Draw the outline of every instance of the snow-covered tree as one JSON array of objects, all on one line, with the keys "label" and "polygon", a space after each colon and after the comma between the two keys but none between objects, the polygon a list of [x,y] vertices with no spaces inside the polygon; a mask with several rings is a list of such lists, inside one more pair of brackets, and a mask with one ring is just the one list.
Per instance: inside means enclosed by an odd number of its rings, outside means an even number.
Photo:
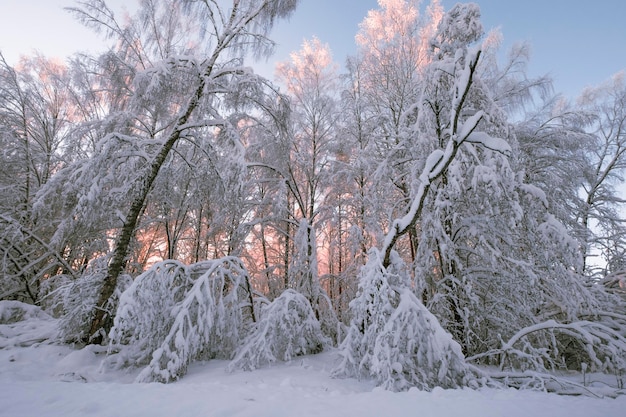
[{"label": "snow-covered tree", "polygon": [[[471,5],[454,7],[443,19],[433,43],[437,58],[433,63],[450,70],[431,73],[435,80],[424,96],[430,110],[421,113],[418,132],[427,137],[428,133],[450,147],[449,133],[454,138],[456,116],[482,111],[481,120],[455,153],[444,171],[425,188],[432,192],[423,194],[422,216],[413,218],[420,230],[418,256],[415,264],[416,288],[430,310],[462,346],[465,354],[472,355],[498,348],[500,338],[506,339],[519,330],[553,318],[565,324],[586,320],[591,311],[619,311],[619,303],[581,276],[581,259],[578,241],[570,235],[567,226],[550,212],[552,207],[563,208],[549,203],[545,193],[525,176],[523,154],[491,87],[483,79],[479,66],[473,74],[472,87],[466,94],[458,95],[459,80],[465,79],[458,65],[464,61],[464,42],[477,37],[480,31],[477,21],[478,10]],[[563,359],[559,354],[566,355],[568,339],[535,332],[535,346],[551,352],[554,364]],[[402,232],[411,218],[397,220]],[[460,114],[454,107],[462,102],[466,108]],[[422,180],[417,189],[419,194],[424,187]],[[398,235],[388,234],[388,240]],[[594,320],[605,320],[597,315]]]},{"label": "snow-covered tree", "polygon": [[[223,111],[230,105],[236,105],[241,90],[245,90],[246,83],[255,83],[255,77],[242,67],[242,55],[250,51],[262,55],[270,51],[272,44],[266,36],[276,20],[289,14],[296,6],[296,0],[233,1],[231,5],[214,2],[209,3],[181,0],[142,2],[137,16],[124,25],[118,23],[103,0],[93,0],[82,3],[81,7],[72,9],[83,22],[118,39],[118,56],[127,66],[133,83],[131,101],[125,116],[126,130],[113,133],[103,139],[105,148],[112,143],[125,141],[135,148],[129,155],[134,161],[141,162],[136,171],[125,183],[124,193],[126,201],[120,211],[122,224],[117,235],[106,278],[94,313],[90,336],[110,327],[110,320],[104,313],[103,307],[113,293],[118,277],[124,270],[135,231],[151,191],[163,166],[171,161],[173,150],[179,142],[203,135],[208,131],[219,131],[217,137],[228,143],[237,142],[233,123]],[[107,170],[106,164],[91,168],[96,172],[89,187],[100,198],[99,173]],[[199,45],[197,50],[190,50],[188,45]]]},{"label": "snow-covered tree", "polygon": [[577,219],[581,226],[585,228],[588,234],[584,244],[585,268],[591,263],[588,259],[593,256],[593,250],[600,251],[600,264],[605,263],[609,272],[618,272],[626,262],[620,249],[626,242],[626,230],[624,226],[624,217],[620,212],[623,207],[624,199],[620,197],[618,186],[622,181],[626,163],[626,72],[620,72],[602,86],[585,90],[579,100],[582,109],[592,115],[592,123],[589,129],[592,139],[586,155],[587,166],[584,172],[582,191],[582,204]]},{"label": "snow-covered tree", "polygon": [[289,154],[288,126],[289,114],[291,110],[286,97],[274,89],[267,89],[268,93],[263,98],[261,107],[265,109],[248,131],[246,147],[246,157],[249,162],[248,169],[250,187],[248,200],[253,207],[252,212],[251,233],[254,238],[250,241],[248,253],[243,256],[250,258],[249,267],[253,274],[256,270],[255,284],[271,299],[277,297],[284,289],[289,287],[289,270],[291,262],[293,225],[290,219],[293,205],[283,173],[287,171],[288,159],[283,157]]},{"label": "snow-covered tree", "polygon": [[[416,138],[432,138],[430,145],[435,148],[422,163],[418,158],[414,164],[421,169],[413,177],[412,199],[404,215],[391,223],[380,252],[380,271],[371,274],[384,276],[396,265],[394,248],[397,242],[413,228],[420,230],[415,268],[415,290],[449,333],[459,342],[466,353],[473,354],[498,348],[500,337],[513,336],[516,330],[552,318],[570,322],[578,320],[588,311],[598,311],[600,295],[594,294],[575,273],[578,252],[577,241],[568,236],[566,228],[546,210],[545,197],[538,188],[521,182],[509,160],[514,154],[516,142],[508,127],[504,114],[498,107],[478,68],[480,49],[468,47],[481,36],[478,8],[474,5],[457,5],[444,16],[433,40],[433,61],[423,74],[427,78],[421,100],[423,107],[416,118],[415,132]],[[363,373],[362,363],[373,376],[382,369],[374,367],[363,346],[372,346],[379,336],[385,334],[386,318],[379,322],[362,319],[386,314],[358,312],[356,300],[352,310],[358,322],[351,322],[350,332],[342,349],[344,360],[341,370],[353,374]],[[390,293],[385,282],[373,286],[383,295],[372,295],[370,311],[379,308],[391,317],[416,317],[397,312],[399,304],[374,298]],[[553,360],[557,361],[556,352],[563,352],[564,340],[543,335],[534,341],[545,348],[552,346]],[[465,365],[460,349],[454,367],[462,376]],[[411,368],[398,365],[405,373]],[[388,368],[384,375],[394,375]],[[512,146],[499,136],[511,140]],[[411,303],[420,302],[412,296]]]},{"label": "snow-covered tree", "polygon": [[[68,69],[65,65],[39,55],[22,58],[19,65],[13,69],[0,53],[0,250],[0,269],[3,279],[0,285],[0,299],[17,299],[33,303],[39,303],[39,286],[46,277],[58,273],[73,274],[72,268],[77,268],[82,261],[80,252],[65,245],[57,245],[51,242],[55,224],[39,218],[34,209],[37,194],[57,171],[67,164],[71,156],[66,153],[75,120],[75,103],[68,88],[70,77]],[[55,208],[50,207],[50,212],[56,212]]]},{"label": "snow-covered tree", "polygon": [[113,327],[110,333],[110,361],[116,365],[146,366],[136,379],[142,382],[170,382],[184,375],[189,364],[193,360],[218,358],[230,360],[247,331],[247,326],[255,320],[253,301],[247,271],[238,258],[228,257],[186,266],[176,261],[165,261],[156,264],[149,270],[135,279],[132,285],[122,294]]},{"label": "snow-covered tree", "polygon": [[[249,135],[249,165],[253,167],[255,190],[260,206],[255,210],[261,215],[254,222],[261,240],[258,248],[263,255],[252,260],[257,263],[262,260],[266,279],[274,295],[287,288],[293,288],[308,298],[317,315],[323,322],[325,332],[336,333],[336,321],[331,304],[320,284],[318,258],[318,230],[326,228],[327,197],[329,193],[331,168],[335,153],[336,125],[338,118],[335,98],[337,82],[336,68],[329,47],[315,38],[303,43],[301,50],[291,54],[291,60],[277,64],[277,78],[287,91],[283,94],[272,94],[267,97],[263,115],[256,120]],[[275,273],[270,272],[282,270],[283,282],[276,282]]]},{"label": "snow-covered tree", "polygon": [[[424,205],[431,189],[441,184],[466,141],[476,143],[502,153],[511,152],[504,140],[491,137],[487,133],[475,131],[485,114],[481,109],[472,108],[469,99],[480,51],[467,51],[468,43],[475,41],[476,35],[463,39],[464,32],[454,36],[453,29],[462,30],[466,24],[475,27],[476,10],[472,7],[455,6],[444,18],[439,28],[438,51],[444,51],[459,39],[465,40],[452,52],[442,53],[432,65],[447,68],[453,80],[437,79],[441,88],[449,88],[447,108],[447,135],[444,149],[437,149],[430,153],[417,180],[413,198],[403,216],[393,221],[385,238],[380,252],[373,251],[367,264],[361,271],[359,296],[350,304],[353,314],[348,335],[342,346],[343,361],[337,372],[352,375],[369,374],[388,387],[401,390],[415,385],[427,389],[437,385],[458,386],[468,383],[465,364],[460,347],[410,291],[410,280],[408,272],[394,249],[396,242],[423,220]],[[414,337],[399,337],[403,331]],[[424,98],[428,97],[430,85],[424,92]],[[423,130],[428,126],[417,126]],[[428,119],[418,118],[418,122]]]},{"label": "snow-covered tree", "polygon": [[307,298],[301,294],[291,289],[287,289],[277,298],[263,308],[260,313],[260,318],[251,330],[247,338],[243,341],[234,358],[229,365],[230,370],[238,369],[251,370],[278,361],[289,361],[297,356],[318,353],[331,342],[323,335],[320,324]]},{"label": "snow-covered tree", "polygon": [[[352,62],[352,79],[350,88],[358,91],[350,94],[358,100],[351,100],[351,104],[358,107],[352,113],[359,118],[354,120],[361,129],[357,137],[359,152],[354,154],[370,161],[372,170],[365,179],[357,170],[356,177],[367,182],[367,206],[373,205],[378,215],[379,229],[385,229],[390,219],[399,215],[403,203],[409,200],[412,192],[411,165],[417,159],[423,161],[433,147],[423,140],[418,140],[413,134],[419,111],[421,96],[425,81],[424,72],[431,60],[430,42],[443,15],[443,9],[437,0],[431,3],[424,14],[420,14],[419,1],[407,0],[379,0],[380,9],[369,11],[356,37],[358,53]],[[411,227],[406,252],[415,257],[416,233]],[[368,229],[378,230],[371,224]],[[366,236],[370,232],[362,230]],[[397,250],[402,252],[400,245]]]},{"label": "snow-covered tree", "polygon": [[459,344],[440,326],[438,321],[415,296],[410,287],[410,278],[408,269],[397,253],[391,252],[388,266],[383,265],[382,253],[372,248],[367,264],[360,270],[358,295],[350,304],[352,318],[348,332],[340,348],[341,361],[334,371],[337,376],[373,377],[384,388],[394,390],[405,390],[411,387],[428,390],[436,386],[451,388],[466,386],[471,379]]},{"label": "snow-covered tree", "polygon": [[296,288],[311,300],[311,304],[317,304],[319,295],[319,286],[317,258],[317,237],[314,231],[320,223],[320,213],[323,209],[324,198],[327,191],[335,134],[334,130],[337,119],[335,97],[337,77],[336,70],[329,47],[315,38],[304,42],[301,50],[292,54],[291,60],[277,65],[278,80],[285,84],[291,107],[291,117],[289,121],[291,125],[286,169],[283,173],[293,204],[293,211],[290,220],[296,224],[294,240],[294,254],[292,258],[294,269],[289,272],[290,286]]}]

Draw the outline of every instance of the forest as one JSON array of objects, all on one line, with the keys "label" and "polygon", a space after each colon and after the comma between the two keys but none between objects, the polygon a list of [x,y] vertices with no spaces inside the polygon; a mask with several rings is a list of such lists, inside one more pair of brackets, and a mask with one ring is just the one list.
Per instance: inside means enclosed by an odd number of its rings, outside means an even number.
[{"label": "forest", "polygon": [[[249,63],[272,54],[271,27],[294,12],[299,0],[142,0],[135,16],[118,21],[104,0],[82,0],[69,9],[76,19],[114,42],[114,47],[99,55],[76,54],[63,63],[34,53],[12,66],[0,55],[0,313],[18,316],[36,307],[59,320],[55,343],[104,346],[109,368],[141,368],[137,382],[173,382],[183,377],[192,361],[229,359],[229,369],[249,370],[334,348],[340,357],[333,372],[337,377],[371,378],[382,388],[398,391],[502,385],[546,389],[556,370],[610,373],[623,393],[626,379],[626,224],[623,179],[626,167],[626,80],[623,72],[569,101],[553,90],[550,77],[528,77],[529,47],[521,44],[502,54],[500,33],[484,31],[478,4],[458,4],[446,11],[438,1],[384,0],[365,16],[356,35],[357,53],[341,64],[334,61],[328,45],[313,37],[276,68],[276,81],[257,75]],[[573,387],[559,380],[564,391]]]}]

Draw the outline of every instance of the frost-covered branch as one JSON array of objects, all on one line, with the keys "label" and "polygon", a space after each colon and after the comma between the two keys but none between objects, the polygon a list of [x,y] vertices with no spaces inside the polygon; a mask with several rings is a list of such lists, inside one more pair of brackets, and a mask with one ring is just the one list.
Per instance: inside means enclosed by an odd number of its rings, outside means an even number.
[{"label": "frost-covered branch", "polygon": [[437,149],[427,158],[427,163],[419,177],[420,183],[415,196],[407,212],[402,218],[394,220],[391,227],[384,240],[381,251],[384,255],[383,265],[388,266],[390,262],[390,255],[398,238],[407,233],[410,228],[414,227],[420,217],[427,194],[431,186],[432,182],[444,174],[454,159],[460,147],[475,130],[484,115],[482,111],[477,112],[458,127],[458,118],[464,105],[469,90],[472,84],[473,78],[480,55],[480,51],[477,51],[473,60],[468,60],[462,76],[457,81],[456,91],[462,91],[461,95],[456,104],[453,119],[453,129],[450,134],[452,138],[446,146],[445,150]]},{"label": "frost-covered branch", "polygon": [[149,270],[135,279],[132,285],[123,293],[111,333],[111,355],[107,362],[121,366],[129,364],[135,366],[147,365],[136,379],[141,382],[157,381],[170,382],[183,376],[190,362],[201,357],[207,359],[216,358],[230,359],[239,343],[248,322],[254,322],[254,315],[247,272],[240,259],[231,257],[202,262],[188,266],[176,261],[166,261],[156,264]]}]

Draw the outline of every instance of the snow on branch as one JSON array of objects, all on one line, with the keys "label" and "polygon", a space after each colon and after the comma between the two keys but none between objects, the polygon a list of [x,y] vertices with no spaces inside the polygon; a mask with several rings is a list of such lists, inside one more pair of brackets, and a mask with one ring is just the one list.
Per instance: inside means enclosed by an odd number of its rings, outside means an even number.
[{"label": "snow on branch", "polygon": [[[525,357],[537,350],[527,342],[532,333],[546,331],[551,334],[560,333],[575,339],[583,350],[582,354],[586,355],[592,367],[599,369],[605,368],[610,371],[626,371],[626,338],[616,331],[599,322],[581,321],[570,323],[560,323],[553,320],[548,321],[524,328],[519,331],[506,343],[502,345],[501,368],[514,356]],[[549,363],[553,363],[554,359],[543,354],[529,356],[535,361],[531,364],[536,368],[543,369],[545,360]],[[516,349],[514,345],[522,344],[521,350]]]},{"label": "snow on branch", "polygon": [[600,322],[580,321],[569,323],[560,323],[553,319],[522,328],[499,348],[470,357],[467,361],[483,361],[489,358],[498,358],[500,371],[486,373],[489,377],[515,387],[531,387],[558,392],[594,395],[594,391],[558,377],[550,373],[565,361],[569,355],[575,354],[580,361],[579,365],[584,372],[588,366],[591,371],[613,372],[620,377],[626,372],[626,337],[608,326]]},{"label": "snow on branch", "polygon": [[241,338],[246,322],[253,320],[253,314],[245,315],[251,308],[247,271],[239,258],[227,257],[222,259],[201,262],[188,266],[176,261],[165,261],[157,264],[136,279],[132,286],[123,294],[113,328],[110,334],[111,341],[109,362],[118,365],[143,365],[149,362],[137,378],[137,382],[171,382],[184,375],[190,362],[197,359],[230,358]]},{"label": "snow on branch", "polygon": [[420,217],[426,197],[432,182],[444,174],[454,159],[461,145],[474,134],[474,140],[484,140],[484,145],[498,146],[501,150],[507,149],[502,143],[494,138],[487,139],[487,135],[473,133],[484,116],[484,112],[479,110],[462,122],[459,128],[462,111],[466,103],[481,52],[479,49],[469,54],[462,69],[457,71],[453,92],[450,135],[452,140],[448,141],[445,150],[439,149],[432,152],[427,159],[427,163],[419,176],[420,183],[415,196],[406,214],[401,218],[395,219],[383,242],[382,252],[384,256],[383,263],[385,267],[389,265],[391,252],[398,238],[406,233],[410,228],[414,226]]},{"label": "snow on branch", "polygon": [[[36,262],[39,262],[45,258],[54,259],[55,265],[61,265],[68,274],[73,278],[77,278],[72,267],[68,264],[62,256],[33,231],[25,227],[17,220],[3,214],[0,214],[0,225],[2,225],[2,233],[3,237],[10,237],[11,242],[27,239],[37,242],[40,247],[45,250],[45,256],[43,256]],[[24,274],[29,266],[30,267],[33,262],[31,261],[29,265],[22,267],[22,270],[17,273]],[[0,253],[7,252],[8,248],[1,248]],[[4,297],[0,296],[0,300]]]},{"label": "snow on branch", "polygon": [[448,142],[445,150],[437,149],[432,152],[427,159],[427,163],[419,177],[421,180],[415,196],[406,214],[401,218],[394,220],[392,226],[386,236],[383,243],[382,252],[385,254],[383,263],[386,267],[390,261],[389,257],[394,245],[398,238],[406,233],[410,227],[414,226],[420,217],[426,196],[430,188],[432,181],[444,174],[454,159],[457,153],[459,148],[472,133],[482,118],[484,113],[478,112],[466,121],[463,126],[463,130],[466,134],[458,140],[452,140]]},{"label": "snow on branch", "polygon": [[511,147],[506,140],[499,138],[493,137],[484,132],[473,132],[466,137],[466,142],[472,143],[479,144],[490,150],[509,156],[511,155],[512,151]]},{"label": "snow on branch", "polygon": [[331,343],[322,333],[320,325],[310,304],[305,296],[289,288],[263,309],[260,320],[239,350],[235,358],[227,368],[231,371],[237,369],[252,370],[264,365],[278,361],[288,361],[297,356],[321,352],[325,346]]},{"label": "snow on branch", "polygon": [[458,143],[461,143],[467,140],[477,126],[480,121],[484,116],[484,111],[478,111],[467,119],[460,128],[458,133],[453,135],[454,141]]}]

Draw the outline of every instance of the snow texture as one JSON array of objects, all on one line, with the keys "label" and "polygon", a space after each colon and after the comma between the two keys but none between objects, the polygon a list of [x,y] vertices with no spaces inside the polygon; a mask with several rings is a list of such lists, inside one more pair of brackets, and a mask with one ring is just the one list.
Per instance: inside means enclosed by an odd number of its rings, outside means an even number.
[{"label": "snow texture", "polygon": [[[461,127],[455,139],[456,143],[461,143],[469,139],[472,135],[473,131],[484,116],[484,112],[479,111],[473,115],[466,120]],[[482,139],[492,139],[495,143],[495,139],[491,138],[487,135],[483,133],[481,134],[476,134],[475,138],[474,140],[480,143]],[[469,71],[469,68],[466,68],[466,71]]]},{"label": "snow texture", "polygon": [[[539,416],[564,417],[622,417],[626,408],[626,395],[614,399],[589,396],[561,396],[540,391],[484,388],[476,390],[435,388],[430,392],[413,389],[398,393],[375,388],[371,380],[339,379],[330,377],[330,370],[336,358],[336,351],[329,351],[316,355],[303,356],[297,360],[249,372],[224,372],[228,362],[219,360],[191,365],[187,376],[176,384],[132,384],[136,371],[129,370],[101,372],[102,347],[90,346],[78,350],[69,346],[39,343],[26,346],[10,345],[0,347],[0,415],[10,417],[36,416],[57,417],[74,417],[97,416],[160,417],[235,416],[239,417],[278,416],[406,417],[418,415],[445,417],[516,417]],[[33,318],[10,324],[0,323],[0,334],[6,334],[9,325],[18,339],[32,331],[33,319],[46,325],[57,321]],[[609,375],[587,374],[587,387],[598,389],[611,380]],[[583,375],[577,374],[569,377],[583,384]]]},{"label": "snow texture", "polygon": [[54,337],[56,334],[57,321],[47,314],[39,307],[27,304],[18,301],[4,300],[0,302],[0,350],[14,347],[25,346],[30,346],[34,344],[43,342]]},{"label": "snow texture", "polygon": [[31,319],[50,319],[51,317],[39,307],[21,302],[9,300],[2,300],[0,303],[0,324],[9,324]]},{"label": "snow texture", "polygon": [[436,168],[443,159],[445,155],[443,150],[439,149],[436,149],[429,155],[426,161],[425,165],[421,174],[419,178],[422,183],[430,183],[430,177],[431,173],[436,171]]}]

